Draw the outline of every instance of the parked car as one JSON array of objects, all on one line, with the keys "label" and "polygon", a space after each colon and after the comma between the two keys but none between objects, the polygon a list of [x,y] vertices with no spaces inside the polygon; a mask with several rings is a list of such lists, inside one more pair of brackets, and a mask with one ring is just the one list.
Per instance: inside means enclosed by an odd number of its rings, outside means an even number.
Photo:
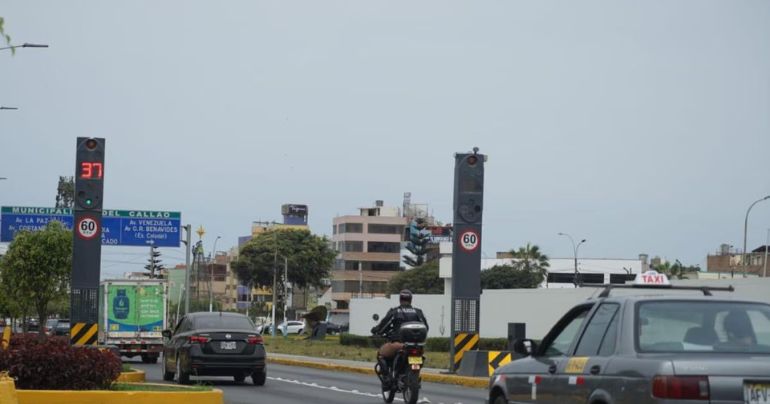
[{"label": "parked car", "polygon": [[262,336],[256,332],[256,327],[248,317],[237,313],[207,312],[189,313],[181,319],[174,330],[164,330],[163,335],[166,339],[163,350],[163,379],[167,381],[177,380],[181,384],[190,384],[190,376],[233,376],[236,382],[243,382],[249,375],[255,385],[264,385],[266,380],[266,355]]},{"label": "parked car", "polygon": [[562,317],[538,345],[534,340],[515,341],[514,350],[526,356],[496,370],[490,378],[488,402],[495,404],[549,402],[564,404],[573,403],[667,403],[673,400],[693,400],[688,402],[748,403],[770,403],[770,305],[756,302],[717,298],[709,292],[718,288],[700,288],[704,296],[661,295],[633,296],[610,296],[608,288],[598,298],[579,303]]},{"label": "parked car", "polygon": [[69,335],[70,325],[69,319],[49,319],[46,321],[45,330],[46,334],[50,336],[65,336]]},{"label": "parked car", "polygon": [[268,323],[269,324],[265,324],[257,326],[256,329],[257,332],[264,335],[271,334],[271,328],[272,324]]},{"label": "parked car", "polygon": [[327,322],[327,333],[330,334],[339,334],[343,332],[347,332],[349,329],[349,324],[341,325],[330,322]]},{"label": "parked car", "polygon": [[304,329],[304,322],[300,321],[289,321],[287,322],[285,321],[277,326],[277,333],[282,334],[280,335],[287,334],[301,334]]}]

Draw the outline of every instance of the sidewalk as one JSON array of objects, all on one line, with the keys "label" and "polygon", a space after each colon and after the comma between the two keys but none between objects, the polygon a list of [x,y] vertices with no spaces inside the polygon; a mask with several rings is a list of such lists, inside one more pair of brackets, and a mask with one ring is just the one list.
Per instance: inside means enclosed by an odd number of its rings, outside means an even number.
[{"label": "sidewalk", "polygon": [[[341,371],[374,375],[375,362],[368,362],[336,359],[274,353],[268,352],[267,359],[268,362],[291,366],[298,366],[315,368],[319,369]],[[459,376],[452,374],[442,374],[447,370],[432,368],[423,368],[421,374],[423,381],[430,382],[459,385],[467,387],[482,388],[488,388],[489,379],[481,377],[469,377]]]}]

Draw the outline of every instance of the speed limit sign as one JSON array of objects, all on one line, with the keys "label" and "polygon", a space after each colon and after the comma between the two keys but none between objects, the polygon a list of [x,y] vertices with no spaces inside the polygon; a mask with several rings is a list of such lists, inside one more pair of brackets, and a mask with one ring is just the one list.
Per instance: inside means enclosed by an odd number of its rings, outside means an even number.
[{"label": "speed limit sign", "polygon": [[77,235],[82,238],[88,240],[92,239],[97,236],[100,232],[100,226],[98,222],[92,217],[87,216],[82,218],[76,223],[76,227]]},{"label": "speed limit sign", "polygon": [[459,243],[461,248],[467,252],[471,252],[477,249],[479,245],[479,237],[476,232],[471,230],[465,232],[460,235]]}]

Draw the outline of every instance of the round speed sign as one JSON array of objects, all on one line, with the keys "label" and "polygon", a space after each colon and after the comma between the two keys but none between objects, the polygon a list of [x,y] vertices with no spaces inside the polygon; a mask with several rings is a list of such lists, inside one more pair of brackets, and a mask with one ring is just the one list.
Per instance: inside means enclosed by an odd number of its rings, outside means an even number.
[{"label": "round speed sign", "polygon": [[97,236],[100,232],[100,227],[98,222],[92,217],[87,216],[80,219],[76,224],[76,229],[78,236],[84,239],[88,240],[92,239]]},{"label": "round speed sign", "polygon": [[479,245],[480,239],[479,235],[473,230],[464,232],[460,235],[459,242],[460,247],[467,252],[471,252],[477,249]]}]

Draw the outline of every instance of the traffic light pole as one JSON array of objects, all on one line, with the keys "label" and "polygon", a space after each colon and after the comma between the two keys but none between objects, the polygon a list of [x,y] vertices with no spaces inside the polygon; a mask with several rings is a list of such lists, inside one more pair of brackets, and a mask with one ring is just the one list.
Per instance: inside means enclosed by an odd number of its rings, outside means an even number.
[{"label": "traffic light pole", "polygon": [[485,155],[478,154],[478,149],[474,147],[473,154],[455,154],[453,246],[452,250],[451,323],[449,373],[457,372],[464,353],[478,348],[480,316],[480,298],[481,286],[480,282],[484,172]]},{"label": "traffic light pole", "polygon": [[73,345],[95,345],[97,341],[98,327],[98,293],[100,274],[102,223],[102,211],[105,147],[105,139],[77,137],[73,242],[73,249],[71,281],[71,297],[70,319],[71,323],[70,340]]}]

